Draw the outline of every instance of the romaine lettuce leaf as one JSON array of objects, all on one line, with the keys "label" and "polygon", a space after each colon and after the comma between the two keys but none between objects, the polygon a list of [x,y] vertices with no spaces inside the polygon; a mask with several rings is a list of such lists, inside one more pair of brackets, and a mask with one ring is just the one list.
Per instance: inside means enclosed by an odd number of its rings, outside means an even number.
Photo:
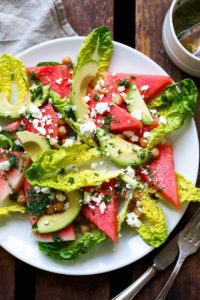
[{"label": "romaine lettuce leaf", "polygon": [[163,100],[163,105],[157,108],[160,115],[166,118],[166,124],[162,123],[156,128],[152,130],[148,143],[148,148],[152,148],[155,145],[161,142],[161,140],[177,129],[181,127],[186,119],[192,117],[194,114],[197,102],[198,96],[198,92],[197,88],[194,83],[191,79],[185,79],[177,83],[169,86],[165,89],[163,96],[161,96]]},{"label": "romaine lettuce leaf", "polygon": [[84,233],[81,237],[72,242],[57,242],[49,243],[39,242],[39,249],[44,253],[49,256],[59,260],[68,260],[77,258],[79,255],[87,253],[89,250],[106,240],[106,235],[99,231],[95,232],[96,233],[88,232]]},{"label": "romaine lettuce leaf", "polygon": [[60,95],[55,92],[51,90],[49,94],[49,98],[52,100],[53,104],[53,105],[56,109],[56,110],[62,114],[65,110],[69,109],[70,105],[68,100],[65,98],[61,98]]},{"label": "romaine lettuce leaf", "polygon": [[200,202],[200,188],[197,188],[193,183],[186,179],[180,174],[177,173],[176,176],[178,187],[178,189],[179,199],[181,203],[187,201],[187,202],[194,201]]},{"label": "romaine lettuce leaf", "polygon": [[4,207],[0,207],[0,216],[8,216],[10,213],[17,212],[25,213],[26,212],[26,208],[17,204],[18,203],[12,203],[9,205]]},{"label": "romaine lettuce leaf", "polygon": [[140,220],[141,221],[141,225],[139,228],[135,228],[136,231],[144,241],[150,245],[155,247],[159,247],[161,244],[165,242],[168,236],[168,232],[165,217],[163,213],[161,208],[156,204],[155,200],[153,200],[153,193],[155,193],[155,191],[150,190],[152,189],[147,189],[143,194],[141,200],[141,209],[142,207],[143,214]]},{"label": "romaine lettuce leaf", "polygon": [[[26,176],[27,180],[33,185],[37,185],[41,187],[47,187],[56,189],[61,191],[68,192],[73,191],[86,186],[96,186],[107,180],[118,177],[122,173],[123,169],[114,164],[107,159],[103,159],[100,152],[95,148],[88,149],[87,145],[75,144],[68,148],[62,147],[58,150],[49,150],[40,155],[27,171]],[[95,164],[94,169],[90,166]],[[104,164],[100,164],[101,161]]]},{"label": "romaine lettuce leaf", "polygon": [[112,39],[111,34],[108,28],[104,26],[95,29],[86,37],[80,49],[77,57],[77,61],[75,65],[73,76],[73,78],[76,74],[78,70],[80,65],[85,61],[90,59],[94,59],[98,62],[98,66],[99,72],[104,72],[108,68],[111,58],[113,50]]},{"label": "romaine lettuce leaf", "polygon": [[5,53],[0,58],[0,93],[1,93],[5,96],[7,100],[14,104],[20,105],[25,97],[28,91],[29,84],[28,83],[28,79],[25,66],[22,61],[19,60]]}]

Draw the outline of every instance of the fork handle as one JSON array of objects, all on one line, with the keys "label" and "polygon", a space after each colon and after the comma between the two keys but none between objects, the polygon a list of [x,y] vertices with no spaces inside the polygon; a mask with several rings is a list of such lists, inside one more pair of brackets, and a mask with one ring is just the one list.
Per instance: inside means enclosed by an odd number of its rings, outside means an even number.
[{"label": "fork handle", "polygon": [[173,271],[170,276],[168,280],[161,291],[156,299],[157,300],[164,300],[166,297],[174,281],[177,276],[182,265],[186,258],[187,257],[183,257],[180,255],[174,268]]},{"label": "fork handle", "polygon": [[114,300],[131,300],[152,277],[158,272],[158,270],[153,264],[145,273],[132,284],[119,294],[113,298],[111,299]]}]

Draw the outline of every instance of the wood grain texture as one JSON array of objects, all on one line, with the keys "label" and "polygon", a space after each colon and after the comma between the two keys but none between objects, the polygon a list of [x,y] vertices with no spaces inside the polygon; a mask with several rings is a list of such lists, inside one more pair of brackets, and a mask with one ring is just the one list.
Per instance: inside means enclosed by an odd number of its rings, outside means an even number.
[{"label": "wood grain texture", "polygon": [[91,0],[93,1],[87,0],[63,0],[63,5],[64,3],[67,18],[69,22],[78,35],[86,35],[94,28],[101,25],[105,25],[109,27],[112,32],[113,30],[113,0]]},{"label": "wood grain texture", "polygon": [[[172,1],[170,0],[162,0],[164,1],[156,0],[152,1],[140,0],[136,0],[136,33],[135,40],[137,49],[150,57],[166,70],[175,80],[189,76],[182,72],[170,61],[165,52],[162,42],[162,26],[164,19],[164,17]],[[168,300],[173,299],[185,300],[186,299],[194,300],[199,299],[200,285],[199,287],[200,274],[198,266],[199,265],[200,253],[198,253],[187,259],[183,267],[167,297]],[[172,265],[170,268],[159,275],[155,278],[136,296],[136,300],[148,299],[151,300],[155,299],[164,284],[168,278],[169,275],[172,270]],[[133,265],[133,280],[136,280],[149,266],[152,262],[154,256],[160,250],[157,250],[150,254],[146,257]],[[198,204],[190,204],[189,208],[186,213],[175,232],[178,232],[185,225],[196,209]],[[199,135],[200,131],[200,105],[198,105],[197,113],[195,118]],[[195,80],[199,88],[199,80],[195,79]],[[197,184],[200,185],[200,175]]]},{"label": "wood grain texture", "polygon": [[105,300],[109,299],[109,279],[108,275],[104,275],[86,276],[83,277],[79,276],[69,276],[59,275],[41,271],[38,270],[36,279],[37,283],[36,288],[36,295],[35,300],[81,300],[87,300],[91,299],[100,300]]},{"label": "wood grain texture", "polygon": [[15,294],[14,296],[15,290],[15,262],[14,257],[13,257],[8,253],[0,247],[0,300],[14,300],[15,298]]}]

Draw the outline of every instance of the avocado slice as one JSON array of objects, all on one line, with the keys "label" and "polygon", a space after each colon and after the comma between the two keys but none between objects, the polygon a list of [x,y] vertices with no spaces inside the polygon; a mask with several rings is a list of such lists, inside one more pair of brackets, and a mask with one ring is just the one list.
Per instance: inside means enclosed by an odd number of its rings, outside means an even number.
[{"label": "avocado slice", "polygon": [[154,123],[154,121],[145,102],[144,101],[135,83],[131,83],[128,91],[127,98],[128,101],[127,102],[129,101],[128,108],[128,112],[129,110],[130,114],[135,111],[137,111],[141,112],[143,125],[144,124],[149,124],[149,125]]},{"label": "avocado slice", "polygon": [[72,88],[71,92],[70,97],[71,104],[76,106],[75,115],[78,121],[83,122],[89,110],[88,105],[84,102],[83,97],[86,95],[88,86],[92,79],[96,77],[98,70],[98,63],[94,60],[88,60],[81,64],[76,73],[72,83]]},{"label": "avocado slice", "polygon": [[44,215],[38,220],[37,225],[37,232],[40,233],[48,233],[55,232],[64,228],[72,222],[78,215],[81,209],[81,203],[80,205],[81,195],[79,191],[74,191],[66,194],[69,202],[69,206],[64,212],[56,214],[50,215]]},{"label": "avocado slice", "polygon": [[50,95],[50,89],[51,89],[50,85],[44,85],[40,84],[38,85],[34,85],[31,87],[30,87],[31,101],[32,103],[39,107],[45,103],[49,97]]},{"label": "avocado slice", "polygon": [[30,95],[28,92],[26,96],[23,100],[20,104],[21,105],[15,105],[9,102],[4,94],[0,93],[0,117],[2,117],[12,119],[16,119],[21,117],[20,109],[24,106],[27,108],[29,106],[30,102]]},{"label": "avocado slice", "polygon": [[37,157],[37,156],[50,149],[52,149],[51,148],[48,141],[45,137],[39,135],[28,131],[20,131],[16,133],[17,137],[20,141],[21,142],[23,147],[28,154],[32,161],[35,161]]},{"label": "avocado slice", "polygon": [[135,167],[142,164],[148,160],[151,156],[151,151],[148,150],[140,147],[140,146],[132,144],[114,135],[107,132],[100,128],[98,128],[97,131],[97,137],[100,143],[101,148],[104,153],[113,161],[120,165],[125,167],[130,166]]}]

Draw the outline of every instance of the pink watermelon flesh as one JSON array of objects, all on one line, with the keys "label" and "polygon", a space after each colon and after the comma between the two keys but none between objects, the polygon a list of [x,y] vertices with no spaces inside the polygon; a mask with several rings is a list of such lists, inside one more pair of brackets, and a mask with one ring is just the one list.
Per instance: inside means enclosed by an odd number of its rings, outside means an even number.
[{"label": "pink watermelon flesh", "polygon": [[111,131],[119,131],[132,130],[137,131],[141,130],[143,126],[141,122],[135,118],[130,115],[130,114],[120,107],[114,104],[113,103],[110,99],[104,96],[100,101],[95,101],[94,98],[95,91],[93,91],[89,93],[91,99],[88,103],[89,107],[90,107],[90,111],[92,111],[98,103],[108,103],[110,111],[106,112],[103,115],[99,114],[95,115],[97,116],[92,117],[98,127],[100,127],[105,124],[104,123],[108,116],[111,116],[110,124],[109,127]]},{"label": "pink watermelon flesh", "polygon": [[[118,90],[119,84],[118,84],[120,80],[126,79],[130,82],[135,82],[140,92],[143,96],[145,101],[147,102],[151,100],[162,92],[164,88],[173,82],[173,81],[169,76],[149,75],[138,74],[124,73],[119,73],[115,74],[108,72],[106,73],[105,74],[105,81],[108,85],[109,94],[115,93],[117,94],[121,93]],[[142,90],[140,89],[145,86],[149,87],[148,88],[147,90]],[[125,91],[127,93],[128,89],[127,87]],[[133,76],[136,78],[131,78]]]},{"label": "pink watermelon flesh", "polygon": [[30,132],[42,134],[37,129],[37,127],[42,127],[45,129],[45,136],[52,138],[57,139],[58,135],[58,119],[56,114],[53,108],[52,104],[48,103],[41,107],[40,109],[42,113],[42,119],[38,120],[38,124],[36,128],[26,117],[25,119],[25,117],[18,120],[8,125],[7,125],[6,129],[10,131],[17,130],[21,123],[24,125],[24,130],[30,131]]},{"label": "pink watermelon flesh", "polygon": [[45,85],[50,85],[52,90],[56,92],[62,97],[68,97],[70,92],[71,82],[73,69],[70,67],[65,66],[67,65],[57,65],[55,66],[48,66],[28,67],[27,69],[27,73],[29,74],[34,73],[36,79],[38,79]]},{"label": "pink watermelon flesh", "polygon": [[65,228],[56,232],[52,233],[44,234],[37,233],[33,231],[32,230],[32,235],[37,241],[46,242],[55,242],[55,238],[59,238],[62,241],[71,241],[76,239],[75,229],[73,224],[70,224]]},{"label": "pink watermelon flesh", "polygon": [[[0,188],[1,186],[0,201],[1,201],[5,200],[8,196],[19,190],[23,183],[25,175],[25,171],[29,165],[30,164],[30,160],[26,154],[22,152],[10,151],[9,152],[9,153],[15,156],[18,164],[18,167],[12,170],[4,171],[0,170]],[[2,149],[0,147],[0,162],[3,162],[9,160],[8,154],[8,150]]]},{"label": "pink watermelon flesh", "polygon": [[153,161],[147,166],[148,174],[140,173],[140,175],[144,181],[148,182],[154,189],[159,190],[160,190],[163,197],[165,198],[178,208],[180,208],[180,204],[179,201],[177,184],[176,180],[175,171],[174,161],[172,148],[170,144],[164,144],[157,146],[159,148],[160,154],[158,158],[157,159]]},{"label": "pink watermelon flesh", "polygon": [[[104,212],[105,213],[101,213],[99,206],[96,205],[96,203],[92,202],[92,206],[94,206],[94,209],[90,209],[89,205],[84,205],[82,210],[82,214],[91,222],[94,224],[109,237],[115,242],[119,241],[118,240],[118,229],[117,220],[118,202],[118,198],[113,188],[113,184],[111,184],[115,181],[111,181],[110,183],[103,183],[102,186],[99,191],[99,194],[102,193],[105,195],[109,195],[111,196]],[[110,189],[111,187],[112,191]]]}]

